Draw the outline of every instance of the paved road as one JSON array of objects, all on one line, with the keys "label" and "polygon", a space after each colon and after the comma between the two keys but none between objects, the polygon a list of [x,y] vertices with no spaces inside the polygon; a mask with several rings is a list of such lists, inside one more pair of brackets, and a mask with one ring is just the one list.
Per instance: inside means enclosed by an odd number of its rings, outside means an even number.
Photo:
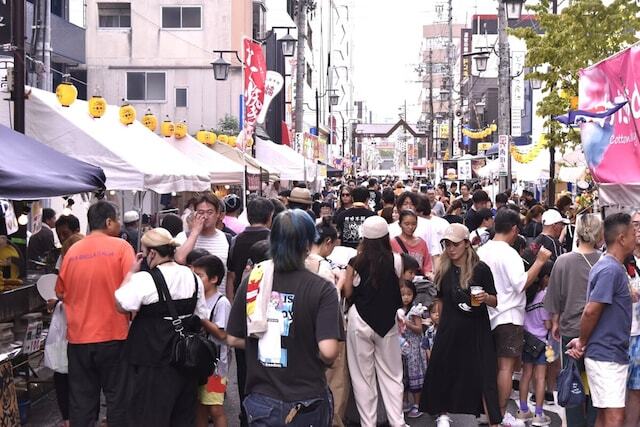
[{"label": "paved road", "polygon": [[[33,405],[27,426],[32,427],[58,427],[61,423],[61,419],[57,407],[55,393],[51,392]],[[239,426],[239,418],[240,404],[237,392],[236,369],[235,360],[230,366],[229,379],[229,386],[227,396],[225,400],[225,411],[228,417],[230,427]],[[452,414],[451,417],[453,421],[452,426],[457,427],[476,427],[478,424],[474,416]],[[420,418],[412,419],[407,418],[407,423],[412,426],[430,427],[435,425],[435,419],[427,414],[423,414]],[[560,416],[554,412],[563,409],[556,405],[544,409],[551,409],[546,413],[552,417],[552,427],[562,427],[562,422]],[[516,411],[515,404],[511,401],[511,410]],[[103,416],[106,409],[102,406],[102,410]],[[351,407],[350,410],[355,412],[355,407]],[[350,424],[356,427],[357,424]],[[379,412],[383,412],[382,407]]]}]

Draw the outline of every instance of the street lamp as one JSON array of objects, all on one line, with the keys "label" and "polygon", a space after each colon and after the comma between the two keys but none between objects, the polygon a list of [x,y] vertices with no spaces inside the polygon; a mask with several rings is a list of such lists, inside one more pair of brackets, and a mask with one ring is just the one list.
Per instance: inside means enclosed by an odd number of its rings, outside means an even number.
[{"label": "street lamp", "polygon": [[278,40],[282,43],[282,50],[283,56],[287,57],[291,57],[294,55],[295,49],[297,43],[297,39],[290,35],[288,27],[287,30],[287,34]]},{"label": "street lamp", "polygon": [[531,88],[534,90],[538,90],[541,89],[542,85],[542,81],[538,79],[530,79]]},{"label": "street lamp", "polygon": [[213,50],[214,54],[217,53],[220,55],[218,59],[211,63],[213,69],[214,75],[215,80],[224,81],[228,79],[229,71],[231,64],[224,59],[223,56],[224,53],[234,53],[237,59],[240,63],[244,63],[239,56],[237,50]]},{"label": "street lamp", "polygon": [[474,58],[478,72],[482,72],[486,71],[488,63],[489,55],[489,54],[484,52],[480,52],[480,53],[474,56]]},{"label": "street lamp", "polygon": [[331,105],[334,106],[338,105],[340,96],[336,93],[331,93],[329,96],[329,100]]},{"label": "street lamp", "polygon": [[519,20],[521,16],[523,6],[526,0],[502,0],[506,7],[506,14],[508,20]]}]

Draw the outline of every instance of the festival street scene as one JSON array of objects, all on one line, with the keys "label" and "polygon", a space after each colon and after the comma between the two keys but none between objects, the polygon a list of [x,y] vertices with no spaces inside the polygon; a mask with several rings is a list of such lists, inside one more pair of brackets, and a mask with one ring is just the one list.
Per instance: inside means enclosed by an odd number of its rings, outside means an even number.
[{"label": "festival street scene", "polygon": [[640,427],[640,0],[0,0],[0,427]]}]

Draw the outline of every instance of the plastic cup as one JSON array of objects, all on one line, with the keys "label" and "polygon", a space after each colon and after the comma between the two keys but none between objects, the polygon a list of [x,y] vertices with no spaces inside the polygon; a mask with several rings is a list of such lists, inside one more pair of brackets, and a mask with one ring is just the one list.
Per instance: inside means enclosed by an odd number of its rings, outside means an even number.
[{"label": "plastic cup", "polygon": [[477,307],[481,305],[480,301],[477,300],[476,296],[484,292],[483,287],[479,286],[472,286],[470,287],[471,299],[471,305],[475,307]]}]

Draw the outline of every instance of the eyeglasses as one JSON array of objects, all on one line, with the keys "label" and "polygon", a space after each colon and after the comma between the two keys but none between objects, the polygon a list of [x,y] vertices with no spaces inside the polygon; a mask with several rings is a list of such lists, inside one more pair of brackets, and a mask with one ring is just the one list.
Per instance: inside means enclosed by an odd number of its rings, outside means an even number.
[{"label": "eyeglasses", "polygon": [[200,210],[196,211],[196,214],[200,216],[211,216],[215,214],[216,212],[215,210],[211,209],[210,210],[203,211],[205,210]]}]

